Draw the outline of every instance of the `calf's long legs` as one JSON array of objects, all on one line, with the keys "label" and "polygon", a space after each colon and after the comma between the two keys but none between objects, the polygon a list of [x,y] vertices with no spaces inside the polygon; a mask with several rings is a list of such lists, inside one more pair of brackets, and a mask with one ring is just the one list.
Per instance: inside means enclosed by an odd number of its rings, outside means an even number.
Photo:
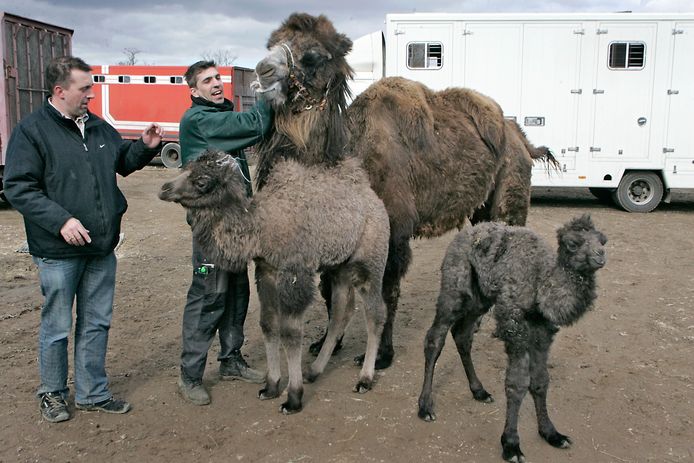
[{"label": "calf's long legs", "polygon": [[534,400],[539,434],[551,445],[558,448],[569,448],[572,442],[570,438],[558,432],[548,415],[547,406],[547,394],[549,386],[549,375],[547,369],[547,360],[550,348],[556,328],[546,325],[531,328],[531,340],[529,352],[530,356],[530,393]]}]

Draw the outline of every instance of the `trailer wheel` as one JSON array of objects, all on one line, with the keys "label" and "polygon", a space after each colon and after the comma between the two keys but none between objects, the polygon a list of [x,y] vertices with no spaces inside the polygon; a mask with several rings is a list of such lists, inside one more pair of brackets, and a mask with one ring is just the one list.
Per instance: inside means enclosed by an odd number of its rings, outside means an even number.
[{"label": "trailer wheel", "polygon": [[618,187],[613,194],[613,198],[616,203],[628,212],[637,212],[646,213],[651,211],[657,207],[663,196],[663,184],[659,176],[651,172],[630,172],[622,178]]},{"label": "trailer wheel", "polygon": [[591,194],[601,202],[605,204],[613,204],[613,200],[612,197],[614,189],[608,188],[590,187],[589,190]]},{"label": "trailer wheel", "polygon": [[179,168],[182,164],[180,152],[181,152],[180,145],[177,143],[167,143],[162,149],[160,155],[163,164],[168,168]]}]

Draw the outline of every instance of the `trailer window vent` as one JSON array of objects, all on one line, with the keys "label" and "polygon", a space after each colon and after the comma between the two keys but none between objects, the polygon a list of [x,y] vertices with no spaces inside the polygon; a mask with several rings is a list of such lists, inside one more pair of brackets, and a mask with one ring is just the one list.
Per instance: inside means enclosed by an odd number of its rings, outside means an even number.
[{"label": "trailer window vent", "polygon": [[156,83],[156,76],[144,76],[144,83]]},{"label": "trailer window vent", "polygon": [[121,83],[130,83],[130,76],[123,75],[119,75],[118,78],[118,82]]},{"label": "trailer window vent", "polygon": [[609,44],[609,61],[608,65],[610,69],[643,69],[645,62],[645,44],[641,42],[614,42]]},{"label": "trailer window vent", "polygon": [[103,75],[93,75],[93,82],[96,83],[101,83],[105,82],[105,76]]},{"label": "trailer window vent", "polygon": [[183,83],[183,78],[180,76],[171,76],[170,79],[170,83],[175,84],[179,84]]},{"label": "trailer window vent", "polygon": [[439,69],[442,67],[443,55],[443,50],[442,43],[438,42],[414,42],[408,44],[407,51],[407,67],[411,69]]}]

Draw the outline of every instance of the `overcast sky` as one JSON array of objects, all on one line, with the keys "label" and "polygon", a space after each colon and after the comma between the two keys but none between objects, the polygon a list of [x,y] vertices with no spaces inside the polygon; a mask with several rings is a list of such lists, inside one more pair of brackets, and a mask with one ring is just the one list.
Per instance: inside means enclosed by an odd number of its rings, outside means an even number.
[{"label": "overcast sky", "polygon": [[252,67],[265,53],[265,45],[270,33],[292,12],[300,11],[315,14],[324,14],[333,21],[338,31],[346,34],[353,40],[368,33],[382,29],[386,13],[437,12],[612,12],[629,10],[635,12],[694,12],[694,0],[467,0],[463,1],[443,0],[356,0],[336,2],[312,0],[260,0],[256,1],[174,0],[0,0],[0,10],[22,16],[73,29],[73,54],[81,57],[91,64],[114,64],[125,60],[124,48],[142,50],[137,56],[139,64],[174,65],[188,65],[200,59],[205,52],[223,51],[236,58],[234,65]]}]

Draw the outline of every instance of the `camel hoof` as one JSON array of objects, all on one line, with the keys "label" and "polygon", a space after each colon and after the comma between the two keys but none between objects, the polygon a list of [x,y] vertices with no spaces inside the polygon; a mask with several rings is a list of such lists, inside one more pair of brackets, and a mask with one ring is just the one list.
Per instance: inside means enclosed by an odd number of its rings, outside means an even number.
[{"label": "camel hoof", "polygon": [[503,452],[502,456],[504,460],[513,463],[525,463],[525,457],[521,450],[519,444],[512,444],[506,445],[502,444],[503,448]]},{"label": "camel hoof", "polygon": [[432,422],[436,420],[436,416],[434,412],[433,411],[429,411],[422,408],[420,408],[418,412],[418,417],[423,420],[427,422]]},{"label": "camel hoof", "polygon": [[363,380],[357,383],[353,389],[353,393],[354,392],[361,394],[365,393],[372,389],[372,382]]},{"label": "camel hoof", "polygon": [[279,409],[280,412],[285,415],[290,415],[295,414],[301,411],[302,409],[301,403],[297,406],[290,403],[290,401],[287,401],[282,404]]},{"label": "camel hoof", "polygon": [[473,391],[473,398],[478,401],[485,403],[490,403],[494,402],[494,397],[485,390],[483,389],[480,391]]},{"label": "camel hoof", "polygon": [[555,431],[553,434],[546,436],[541,434],[544,440],[554,447],[556,448],[567,449],[571,447],[573,441],[569,437],[559,433]]},{"label": "camel hoof", "polygon": [[258,398],[261,400],[269,400],[277,398],[280,395],[278,391],[272,391],[267,388],[265,388],[258,391]]}]

